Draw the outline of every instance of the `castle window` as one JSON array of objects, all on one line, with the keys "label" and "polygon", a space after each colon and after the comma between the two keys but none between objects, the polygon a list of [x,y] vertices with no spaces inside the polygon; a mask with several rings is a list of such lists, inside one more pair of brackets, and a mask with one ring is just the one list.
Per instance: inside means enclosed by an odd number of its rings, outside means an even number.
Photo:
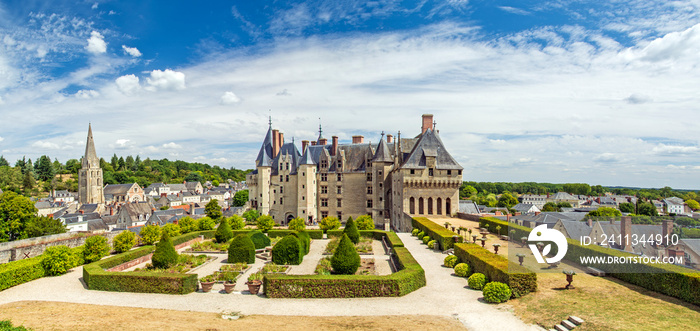
[{"label": "castle window", "polygon": [[323,173],[319,176],[321,177],[320,179],[322,182],[326,182],[328,180],[327,175],[327,173]]},{"label": "castle window", "polygon": [[462,170],[458,170],[458,175],[462,175]]},{"label": "castle window", "polygon": [[290,169],[289,164],[287,161],[286,166],[286,170],[289,170]]},{"label": "castle window", "polygon": [[373,202],[370,198],[368,201],[367,199],[367,208],[372,208],[373,206]]},{"label": "castle window", "polygon": [[337,162],[337,168],[340,169],[342,168],[342,162],[343,161],[339,160]]},{"label": "castle window", "polygon": [[378,182],[380,183],[378,184],[380,188],[384,185],[383,184],[382,182]]},{"label": "castle window", "polygon": [[379,197],[379,200],[380,202],[384,200],[383,199],[382,197]]},{"label": "castle window", "polygon": [[284,180],[284,176],[282,175],[280,175],[280,182],[283,182]]},{"label": "castle window", "polygon": [[322,211],[321,213],[321,217],[324,218],[328,217],[328,212],[326,211]]},{"label": "castle window", "polygon": [[328,187],[326,186],[321,186],[321,192],[319,193],[323,194],[327,194],[328,192]]},{"label": "castle window", "polygon": [[280,194],[283,194],[283,186],[280,186]]},{"label": "castle window", "polygon": [[410,169],[410,174],[413,175],[415,174],[415,169]]},{"label": "castle window", "polygon": [[321,207],[328,207],[328,199],[326,198],[322,198],[321,201]]},{"label": "castle window", "polygon": [[286,175],[286,182],[289,182],[289,175]]},{"label": "castle window", "polygon": [[372,173],[367,173],[367,181],[372,181]]},{"label": "castle window", "polygon": [[337,216],[339,220],[342,220],[342,212],[338,211],[340,212],[337,212]]},{"label": "castle window", "polygon": [[340,208],[342,207],[342,201],[343,200],[339,199],[337,201],[337,207]]},{"label": "castle window", "polygon": [[451,174],[451,170],[447,170],[447,175],[450,176]]},{"label": "castle window", "polygon": [[337,181],[342,181],[342,174],[337,174]]},{"label": "castle window", "polygon": [[283,204],[283,199],[281,196],[280,200],[280,204]]},{"label": "castle window", "polygon": [[433,168],[429,168],[429,176],[434,176],[434,170]]},{"label": "castle window", "polygon": [[281,162],[279,165],[279,170],[283,170],[283,165]]},{"label": "castle window", "polygon": [[306,197],[302,196],[302,200],[305,200],[305,198]]},{"label": "castle window", "polygon": [[342,187],[338,186],[340,187],[337,187],[337,194],[342,194]]},{"label": "castle window", "polygon": [[327,160],[322,160],[320,161],[321,167],[322,168],[326,168],[328,167],[328,163]]},{"label": "castle window", "polygon": [[382,176],[382,170],[379,170],[378,173],[379,176]]},{"label": "castle window", "polygon": [[368,186],[367,189],[367,194],[371,194],[373,193],[372,186]]}]

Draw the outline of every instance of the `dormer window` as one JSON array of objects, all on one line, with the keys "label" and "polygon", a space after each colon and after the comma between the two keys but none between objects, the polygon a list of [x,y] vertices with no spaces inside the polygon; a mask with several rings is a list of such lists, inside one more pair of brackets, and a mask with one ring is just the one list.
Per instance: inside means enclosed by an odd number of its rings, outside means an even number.
[{"label": "dormer window", "polygon": [[429,176],[432,176],[430,177],[434,176],[434,170],[433,168],[429,168]]},{"label": "dormer window", "polygon": [[337,168],[340,169],[342,168],[342,160],[338,160],[337,163]]},{"label": "dormer window", "polygon": [[328,163],[327,160],[321,160],[320,165],[321,163],[321,168],[326,168],[328,167]]}]

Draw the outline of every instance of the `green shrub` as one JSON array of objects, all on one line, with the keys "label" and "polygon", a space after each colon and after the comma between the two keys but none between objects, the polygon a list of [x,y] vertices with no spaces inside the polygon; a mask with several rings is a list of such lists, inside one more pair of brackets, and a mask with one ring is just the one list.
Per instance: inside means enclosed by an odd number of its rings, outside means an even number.
[{"label": "green shrub", "polygon": [[429,236],[425,236],[421,238],[423,239],[422,240],[423,244],[426,244],[426,246],[431,239]]},{"label": "green shrub", "polygon": [[433,247],[434,249],[434,244],[437,242],[434,240],[430,240],[429,242],[428,240],[427,246],[432,249]]},{"label": "green shrub", "polygon": [[308,254],[310,249],[310,241],[311,239],[309,235],[306,231],[299,231],[294,233],[295,236],[299,239],[303,249],[304,255]]},{"label": "green shrub", "polygon": [[246,224],[245,225],[245,221],[241,216],[235,215],[233,215],[227,219],[230,227],[233,230],[240,230],[244,228]]},{"label": "green shrub", "polygon": [[455,274],[460,277],[467,277],[470,273],[470,268],[468,264],[464,263],[459,263],[455,266],[454,271],[455,269]]},{"label": "green shrub", "polygon": [[292,235],[287,235],[276,244],[273,248],[271,253],[272,257],[272,261],[277,264],[284,265],[297,265],[301,263],[303,259],[303,247],[300,241],[296,236]]},{"label": "green shrub", "polygon": [[33,280],[40,278],[45,276],[45,272],[41,262],[42,262],[43,256],[39,256],[32,258],[19,260],[2,264],[0,264],[0,290],[1,290]]},{"label": "green shrub", "polygon": [[256,231],[251,231],[247,233],[247,236],[251,239],[254,244],[255,249],[261,249],[266,247],[270,245],[272,243],[271,242],[270,238],[258,230],[254,230]]},{"label": "green shrub", "polygon": [[178,259],[178,254],[175,249],[173,244],[167,232],[163,231],[160,241],[156,245],[155,251],[152,256],[152,264],[155,268],[160,269],[166,269],[172,266],[177,263]]},{"label": "green shrub", "polygon": [[146,245],[151,245],[158,241],[161,236],[161,232],[162,232],[160,227],[156,225],[147,225],[142,228],[140,232],[141,242]]},{"label": "green shrub", "polygon": [[229,245],[228,252],[228,259],[227,263],[244,263],[251,264],[255,263],[255,246],[253,242],[249,236],[241,234],[237,236],[233,239]]},{"label": "green shrub", "polygon": [[136,243],[136,236],[132,231],[125,230],[120,233],[114,237],[113,242],[113,250],[118,253],[122,253],[130,250]]},{"label": "green shrub", "polygon": [[517,298],[529,293],[537,290],[537,275],[526,268],[510,261],[502,255],[497,255],[476,244],[455,244],[454,253],[458,258],[460,262],[464,262],[470,265],[472,272],[482,273],[491,281],[495,281],[507,284],[511,290],[513,297]]},{"label": "green shrub", "polygon": [[199,231],[197,221],[188,216],[185,216],[178,221],[178,226],[179,224],[180,228],[182,234],[186,234],[192,232]]},{"label": "green shrub", "polygon": [[291,220],[288,225],[288,229],[295,231],[301,231],[305,230],[306,226],[304,219],[298,217]]},{"label": "green shrub", "polygon": [[458,261],[458,257],[454,255],[448,255],[448,256],[444,258],[444,266],[451,268],[454,268]]},{"label": "green shrub", "polygon": [[2,320],[4,321],[0,321],[0,330],[3,331],[28,331],[32,329],[28,329],[23,326],[13,326],[13,324],[8,320]]},{"label": "green shrub", "polygon": [[428,235],[439,243],[439,249],[444,250],[451,249],[454,245],[454,241],[460,242],[464,239],[460,236],[458,236],[453,232],[444,228],[444,226],[439,225],[424,217],[416,217],[412,219],[412,226],[415,228],[419,228],[424,234],[418,238]]},{"label": "green shrub", "polygon": [[255,209],[251,209],[243,213],[242,217],[246,220],[246,223],[251,224],[255,224],[255,223],[260,215],[258,211]]},{"label": "green shrub", "polygon": [[70,269],[78,265],[78,258],[70,248],[64,245],[57,246],[48,247],[43,254],[42,267],[44,268],[46,275],[51,275],[51,276],[64,274]]},{"label": "green shrub", "polygon": [[426,234],[422,231],[420,231],[419,233],[418,231],[417,238],[421,240],[422,240],[425,235]]},{"label": "green shrub", "polygon": [[481,273],[474,273],[467,279],[468,285],[469,287],[476,290],[482,290],[486,284],[487,280],[485,275]]},{"label": "green shrub", "polygon": [[167,223],[169,224],[164,225],[161,230],[167,232],[168,232],[169,237],[173,238],[178,236],[181,235],[181,229],[179,225],[177,224],[171,223]]},{"label": "green shrub", "polygon": [[360,257],[356,250],[355,246],[347,235],[348,234],[344,234],[336,250],[331,259],[331,264],[333,268],[333,272],[337,274],[349,275],[353,275],[361,265]]},{"label": "green shrub", "polygon": [[344,232],[353,243],[353,244],[357,244],[359,241],[359,232],[355,223],[351,217],[350,217],[346,223],[346,225],[343,232]]},{"label": "green shrub", "polygon": [[83,247],[83,258],[86,263],[91,263],[99,260],[103,257],[109,254],[110,251],[107,239],[101,236],[92,236],[87,238]]},{"label": "green shrub", "polygon": [[371,216],[367,215],[360,215],[355,221],[358,230],[373,230],[375,229],[375,225],[373,220]]},{"label": "green shrub", "polygon": [[329,230],[334,230],[340,228],[340,221],[335,217],[330,216],[322,219],[319,223],[319,228],[325,233]]},{"label": "green shrub", "polygon": [[505,284],[498,282],[490,282],[484,286],[483,290],[484,300],[490,303],[497,303],[506,302],[510,298],[512,294],[510,288]]},{"label": "green shrub", "polygon": [[261,216],[257,219],[256,224],[257,228],[263,232],[266,232],[270,230],[275,226],[275,222],[273,218],[271,216],[267,215],[262,215],[264,216]]},{"label": "green shrub", "polygon": [[233,233],[227,219],[223,218],[216,231],[214,237],[217,243],[225,243],[229,241],[233,237]]},{"label": "green shrub", "polygon": [[204,217],[198,220],[198,227],[200,231],[205,231],[212,230],[214,229],[216,225],[216,221],[208,217]]},{"label": "green shrub", "polygon": [[414,236],[417,236],[420,232],[420,230],[416,228],[414,228],[411,233],[413,237]]}]

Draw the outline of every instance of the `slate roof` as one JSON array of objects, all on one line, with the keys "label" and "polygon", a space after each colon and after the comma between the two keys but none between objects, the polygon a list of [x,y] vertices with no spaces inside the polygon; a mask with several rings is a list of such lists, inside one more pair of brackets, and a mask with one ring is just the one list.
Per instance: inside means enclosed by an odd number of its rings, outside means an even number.
[{"label": "slate roof", "polygon": [[394,158],[392,156],[391,150],[389,150],[389,148],[383,136],[382,137],[378,145],[376,151],[372,160],[374,162],[393,162]]},{"label": "slate roof", "polygon": [[569,235],[569,238],[578,240],[584,236],[589,236],[592,230],[592,226],[590,228],[586,222],[562,220],[561,223],[564,228]]},{"label": "slate roof", "polygon": [[97,231],[102,230],[106,231],[108,230],[108,226],[107,225],[103,219],[93,219],[88,221],[88,231]]},{"label": "slate roof", "polygon": [[[514,206],[510,209],[513,209],[518,212],[527,212],[531,210],[531,209],[536,206],[534,204],[524,203],[519,203]],[[539,210],[539,208],[536,209]]]},{"label": "slate roof", "polygon": [[479,214],[481,213],[478,206],[474,201],[470,200],[459,200],[459,212],[461,213],[474,214]]},{"label": "slate roof", "polygon": [[271,124],[264,139],[261,147],[257,157],[256,158],[256,166],[270,166],[271,164],[273,151],[272,142],[273,144]]},{"label": "slate roof", "polygon": [[89,128],[88,133],[86,146],[85,155],[82,161],[82,167],[85,168],[95,167],[99,167],[100,165],[99,159],[96,154],[93,136],[91,128],[91,124],[89,124]]},{"label": "slate roof", "polygon": [[170,191],[173,192],[184,192],[188,191],[186,186],[183,184],[166,184],[170,187]]},{"label": "slate roof", "polygon": [[550,199],[557,200],[578,200],[578,198],[566,192],[557,192],[556,194],[550,197]]},{"label": "slate roof", "polygon": [[272,160],[272,166],[271,175],[278,175],[279,171],[279,163],[282,155],[290,155],[292,159],[290,163],[290,174],[296,174],[297,170],[301,157],[301,155],[296,147],[294,143],[287,143],[282,145],[279,152],[278,156]]},{"label": "slate roof", "polygon": [[109,184],[104,187],[103,191],[105,195],[124,195],[135,185],[137,185],[135,183],[131,183],[129,184]]},{"label": "slate roof", "polygon": [[86,214],[94,212],[98,210],[99,206],[98,204],[84,204],[80,206],[79,210],[81,210]]},{"label": "slate roof", "polygon": [[443,143],[437,134],[432,129],[428,129],[425,133],[422,134],[403,164],[402,164],[401,168],[412,169],[421,169],[426,167],[426,157],[435,157],[436,161],[436,169],[442,169],[461,170],[463,169],[445,148]]},{"label": "slate roof", "polygon": [[69,224],[76,223],[80,222],[81,217],[84,223],[85,222],[90,220],[101,219],[99,213],[87,213],[83,214],[79,213],[72,213],[70,214],[65,214],[60,217],[67,225]]},{"label": "slate roof", "polygon": [[700,239],[681,239],[678,241],[685,245],[697,254],[700,255]]}]

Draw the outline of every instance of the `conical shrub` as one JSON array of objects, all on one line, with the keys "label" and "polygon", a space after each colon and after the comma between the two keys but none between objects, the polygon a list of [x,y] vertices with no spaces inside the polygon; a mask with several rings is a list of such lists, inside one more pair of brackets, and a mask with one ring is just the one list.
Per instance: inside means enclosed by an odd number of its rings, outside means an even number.
[{"label": "conical shrub", "polygon": [[359,241],[359,232],[355,223],[352,218],[351,219],[350,217],[346,223],[343,233],[347,235],[350,240],[356,245]]},{"label": "conical shrub", "polygon": [[303,247],[299,239],[292,234],[290,234],[281,239],[273,248],[271,253],[273,262],[282,265],[297,265],[302,262],[304,254]]},{"label": "conical shrub", "polygon": [[163,230],[160,240],[156,245],[156,248],[152,256],[152,264],[155,268],[160,269],[166,269],[173,265],[177,263],[178,259],[178,255],[171,240],[167,232]]},{"label": "conical shrub", "polygon": [[299,240],[301,245],[303,249],[304,255],[308,254],[310,249],[310,241],[311,239],[309,235],[306,231],[298,231],[294,233],[293,233]]},{"label": "conical shrub", "polygon": [[244,234],[242,234],[235,237],[231,242],[228,249],[228,263],[244,263],[251,264],[255,263],[255,247],[253,242],[250,237]]},{"label": "conical shrub", "polygon": [[354,274],[360,266],[361,262],[359,254],[357,253],[354,245],[348,236],[344,234],[336,250],[331,259],[331,263],[334,273],[350,275]]},{"label": "conical shrub", "polygon": [[214,236],[217,243],[224,243],[229,241],[233,237],[233,233],[229,224],[226,218],[222,218],[221,222],[218,227],[216,231]]}]

